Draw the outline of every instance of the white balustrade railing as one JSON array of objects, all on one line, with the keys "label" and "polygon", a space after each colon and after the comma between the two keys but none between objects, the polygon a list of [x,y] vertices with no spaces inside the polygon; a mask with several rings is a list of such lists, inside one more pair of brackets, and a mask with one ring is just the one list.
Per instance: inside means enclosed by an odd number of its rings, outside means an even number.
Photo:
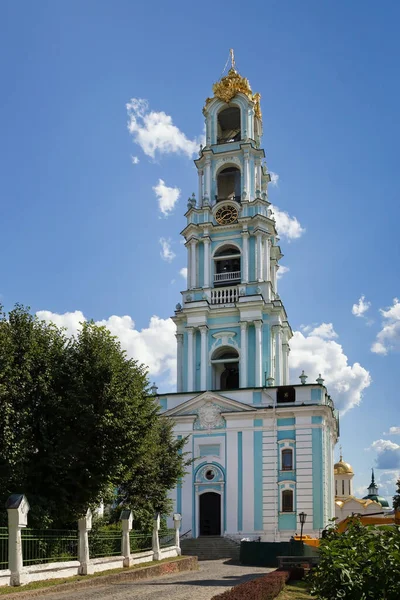
[{"label": "white balustrade railing", "polygon": [[231,286],[233,287],[219,288],[215,288],[211,290],[211,304],[224,304],[233,303],[237,302],[239,297],[238,288]]},{"label": "white balustrade railing", "polygon": [[214,276],[214,282],[219,282],[236,280],[240,280],[241,278],[241,271],[233,271],[235,272],[230,272],[216,273]]}]

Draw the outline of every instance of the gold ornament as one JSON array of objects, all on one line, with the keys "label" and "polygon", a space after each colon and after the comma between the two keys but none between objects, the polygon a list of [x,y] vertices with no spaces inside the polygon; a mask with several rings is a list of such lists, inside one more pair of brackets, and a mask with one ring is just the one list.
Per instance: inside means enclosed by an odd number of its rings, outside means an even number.
[{"label": "gold ornament", "polygon": [[[242,93],[250,99],[255,105],[255,115],[261,119],[261,112],[260,103],[261,95],[257,93],[253,95],[248,79],[240,76],[240,74],[233,68],[231,68],[226,76],[213,85],[214,96],[227,103],[229,103],[237,93]],[[205,108],[206,108],[213,98],[206,98]]]}]

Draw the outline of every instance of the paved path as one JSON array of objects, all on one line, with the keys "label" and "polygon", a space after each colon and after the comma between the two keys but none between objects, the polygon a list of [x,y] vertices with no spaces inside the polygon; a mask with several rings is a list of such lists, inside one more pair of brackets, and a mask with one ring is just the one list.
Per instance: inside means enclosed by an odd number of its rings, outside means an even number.
[{"label": "paved path", "polygon": [[125,582],[89,587],[85,589],[61,592],[57,592],[43,596],[44,600],[65,600],[70,598],[74,600],[203,600],[210,600],[213,596],[226,590],[235,585],[271,571],[272,569],[257,567],[247,567],[231,563],[224,560],[205,561],[199,562],[199,571],[184,572],[136,582]]}]

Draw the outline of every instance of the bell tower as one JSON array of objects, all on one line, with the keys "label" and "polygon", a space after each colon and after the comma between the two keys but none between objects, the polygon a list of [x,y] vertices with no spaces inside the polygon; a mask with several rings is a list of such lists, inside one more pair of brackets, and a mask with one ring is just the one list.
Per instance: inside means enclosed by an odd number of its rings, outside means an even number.
[{"label": "bell tower", "polygon": [[187,288],[182,294],[182,303],[177,305],[173,319],[177,327],[177,393],[287,385],[289,381],[289,343],[292,333],[277,287],[277,273],[282,256],[275,222],[268,198],[268,186],[270,178],[261,146],[262,120],[260,105],[260,94],[252,92],[249,81],[237,72],[231,50],[232,65],[228,73],[213,86],[213,97],[207,98],[203,110],[206,126],[206,147],[200,147],[199,157],[194,161],[198,172],[198,194],[189,198],[186,215],[187,223],[182,233],[188,253]]}]

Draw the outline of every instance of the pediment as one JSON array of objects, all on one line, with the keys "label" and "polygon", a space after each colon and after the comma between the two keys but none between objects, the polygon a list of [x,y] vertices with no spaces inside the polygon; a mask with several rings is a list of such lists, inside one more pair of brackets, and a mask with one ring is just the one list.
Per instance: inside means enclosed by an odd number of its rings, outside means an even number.
[{"label": "pediment", "polygon": [[174,408],[168,410],[163,413],[163,416],[170,416],[176,417],[188,415],[198,415],[199,410],[203,407],[208,406],[216,406],[220,413],[237,412],[250,412],[254,411],[254,407],[248,405],[228,398],[215,392],[207,392],[202,393]]}]

